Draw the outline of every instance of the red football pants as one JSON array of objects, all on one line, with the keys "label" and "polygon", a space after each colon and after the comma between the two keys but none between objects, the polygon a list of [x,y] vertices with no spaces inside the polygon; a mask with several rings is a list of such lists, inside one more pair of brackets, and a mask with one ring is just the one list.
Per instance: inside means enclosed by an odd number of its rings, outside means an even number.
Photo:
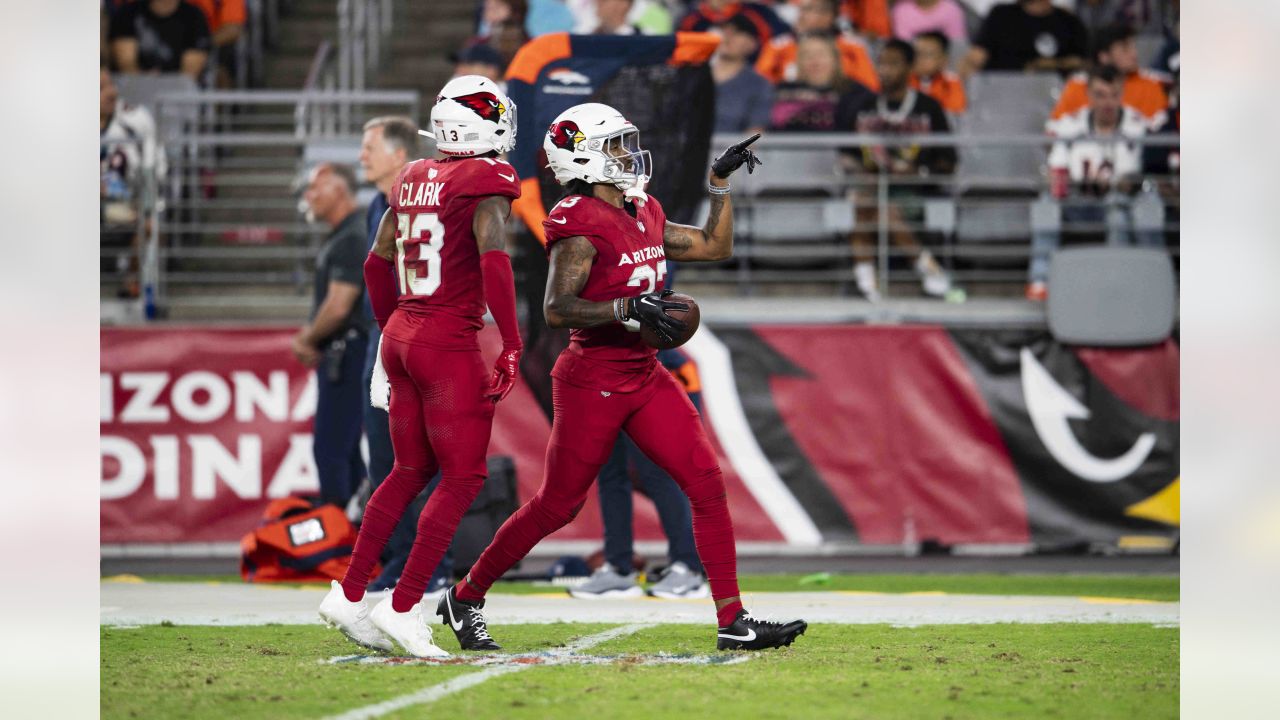
[{"label": "red football pants", "polygon": [[631,393],[610,393],[579,387],[553,378],[553,424],[546,460],[543,484],[536,495],[507,520],[470,571],[465,584],[481,594],[546,536],[568,524],[582,508],[591,485],[610,454],[619,430],[625,430],[642,452],[668,473],[690,498],[695,543],[715,599],[738,596],[734,534],[722,475],[697,411],[671,374],[659,366],[641,389]]},{"label": "red football pants", "polygon": [[349,569],[342,583],[346,596],[354,601],[363,595],[373,567],[409,503],[423,490],[438,470],[442,477],[419,517],[417,536],[393,596],[393,607],[404,613],[420,600],[431,575],[448,548],[459,522],[482,488],[487,474],[486,457],[495,405],[483,395],[489,376],[479,351],[443,351],[405,343],[384,335],[381,358],[391,386],[389,414],[390,433],[395,457],[393,470],[376,490],[367,505]]}]

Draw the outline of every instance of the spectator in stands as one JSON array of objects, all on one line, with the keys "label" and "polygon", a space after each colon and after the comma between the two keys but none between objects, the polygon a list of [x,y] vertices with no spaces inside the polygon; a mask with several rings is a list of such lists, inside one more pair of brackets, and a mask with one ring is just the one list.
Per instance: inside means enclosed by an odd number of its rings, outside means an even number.
[{"label": "spectator in stands", "polygon": [[935,31],[927,31],[916,36],[913,44],[916,54],[916,60],[911,79],[911,86],[938,101],[945,111],[956,115],[963,114],[967,106],[967,99],[963,81],[954,73],[948,69],[949,51],[949,41],[946,35]]},{"label": "spectator in stands", "polygon": [[797,76],[795,81],[783,82],[775,88],[774,101],[770,117],[770,129],[782,131],[830,132],[836,130],[836,109],[841,103],[858,104],[876,95],[863,85],[845,78],[841,70],[838,46],[833,37],[823,34],[801,36],[797,48]]},{"label": "spectator in stands", "polygon": [[1170,30],[1170,32],[1152,64],[1152,69],[1169,76],[1176,82],[1180,71],[1180,52],[1179,23],[1174,23]]},{"label": "spectator in stands", "polygon": [[231,87],[237,61],[235,48],[244,31],[247,15],[245,0],[186,0],[202,11],[210,28],[213,56],[217,69],[217,86],[222,87]]},{"label": "spectator in stands", "polygon": [[211,48],[211,38],[208,24],[202,12],[196,7],[181,0],[138,0],[118,8],[112,17],[109,33],[113,63],[118,71],[126,73],[171,73],[182,72],[198,82],[206,66]]},{"label": "spectator in stands", "polygon": [[454,56],[455,65],[452,77],[458,77],[464,75],[479,75],[502,85],[505,64],[502,56],[487,43],[477,43],[463,48]]},{"label": "spectator in stands", "polygon": [[[1164,87],[1171,82],[1171,78],[1140,67],[1134,29],[1124,25],[1114,25],[1103,29],[1096,38],[1094,60],[1096,65],[1110,65],[1116,68],[1123,79],[1122,103],[1136,110],[1149,120],[1154,128],[1164,124],[1169,101]],[[1055,119],[1078,112],[1088,104],[1087,89],[1089,73],[1077,73],[1065,85],[1051,116]]]},{"label": "spectator in stands", "polygon": [[888,0],[843,0],[841,14],[858,33],[877,38],[891,38],[891,25],[888,4]]},{"label": "spectator in stands", "polygon": [[872,60],[865,44],[859,37],[851,33],[839,31],[837,24],[837,0],[800,0],[795,35],[789,33],[779,36],[764,44],[756,64],[756,70],[771,82],[794,81],[797,76],[796,63],[798,48],[796,36],[809,35],[824,35],[833,38],[839,53],[840,65],[844,76],[874,90],[880,88]]},{"label": "spectator in stands", "polygon": [[[1142,165],[1141,144],[1148,122],[1136,111],[1122,104],[1122,77],[1114,66],[1100,66],[1090,71],[1087,90],[1088,104],[1086,108],[1047,123],[1047,131],[1056,139],[1048,159],[1051,195],[1059,201],[1073,196],[1073,202],[1062,209],[1062,217],[1065,222],[1106,224],[1108,245],[1130,244],[1132,200],[1140,188]],[[1033,235],[1029,280],[1026,293],[1029,300],[1046,299],[1050,255],[1060,245],[1061,233],[1056,230],[1037,230]],[[1159,233],[1139,232],[1135,240],[1139,246],[1162,246],[1163,240]]]},{"label": "spectator in stands", "polygon": [[953,41],[966,42],[968,35],[964,11],[955,0],[900,0],[894,6],[892,15],[894,36],[900,39],[910,41],[926,32],[936,32]]},{"label": "spectator in stands", "polygon": [[705,0],[683,17],[679,25],[679,31],[705,31],[723,23],[731,17],[741,14],[756,26],[762,46],[768,44],[772,38],[789,32],[791,28],[779,18],[768,5],[752,2],[738,2],[734,0]]},{"label": "spectator in stands", "polygon": [[528,0],[528,12],[525,19],[524,29],[530,38],[557,32],[570,32],[574,25],[574,18],[564,0]]},{"label": "spectator in stands", "polygon": [[476,35],[480,37],[487,37],[492,35],[499,25],[506,23],[516,23],[523,27],[529,10],[527,0],[483,0],[478,9],[479,15],[476,28]]},{"label": "spectator in stands", "polygon": [[156,125],[150,112],[144,107],[128,105],[119,99],[117,89],[106,67],[100,66],[100,206],[101,243],[105,246],[127,246],[132,250],[131,254],[117,263],[117,269],[125,275],[120,294],[125,297],[137,297],[139,292],[137,275],[142,235],[139,223],[139,214],[145,211],[145,184],[149,173],[154,176],[156,190],[162,187],[167,168],[163,145],[158,142]]},{"label": "spectator in stands", "polygon": [[[640,33],[655,35],[670,34],[674,27],[671,12],[662,0],[635,0],[628,3],[630,7],[626,19],[626,24],[634,26]],[[609,11],[602,7],[597,10],[597,5],[604,6],[611,0],[566,0],[566,5],[574,17],[575,23],[573,30],[575,34],[596,34],[598,26],[602,23],[602,16]]]},{"label": "spectator in stands", "polygon": [[525,30],[524,25],[511,21],[498,24],[495,28],[492,35],[485,39],[488,45],[497,51],[502,60],[504,70],[509,65],[514,56],[524,44],[528,42],[530,37]]},{"label": "spectator in stands", "polygon": [[303,196],[309,220],[319,220],[331,230],[317,257],[311,318],[294,337],[291,350],[298,361],[317,370],[317,403],[315,415],[313,448],[322,500],[345,508],[366,473],[360,450],[363,407],[369,403],[368,386],[362,383],[362,371],[367,351],[367,324],[362,299],[364,293],[363,264],[368,251],[362,214],[356,200],[356,177],[348,166],[324,163],[313,169]]},{"label": "spectator in stands", "polygon": [[641,28],[627,21],[633,5],[632,0],[596,0],[595,7],[597,22],[590,34],[603,35],[634,35],[641,34]]},{"label": "spectator in stands", "polygon": [[711,62],[712,75],[716,85],[715,123],[714,131],[718,133],[736,133],[744,135],[761,132],[768,126],[773,100],[773,86],[750,66],[749,60],[759,49],[758,32],[754,24],[739,14],[719,26],[722,40]]},{"label": "spectator in stands", "polygon": [[[953,173],[956,163],[956,151],[951,147],[888,146],[867,145],[855,151],[856,169],[873,175],[890,174],[893,183],[889,189],[890,201],[884,209],[868,203],[857,204],[857,229],[851,235],[855,262],[854,277],[859,290],[871,301],[878,302],[880,298],[874,263],[875,236],[882,210],[888,224],[890,241],[912,258],[926,295],[943,296],[951,289],[950,278],[929,251],[922,248],[911,226],[923,220],[922,196],[935,189],[918,180]],[[838,114],[840,127],[852,129],[859,133],[887,135],[900,134],[950,133],[950,127],[944,110],[936,100],[910,87],[909,78],[916,59],[912,44],[894,38],[887,42],[879,55],[877,65],[882,90],[880,94],[840,103]]]},{"label": "spectator in stands", "polygon": [[994,71],[1071,72],[1083,68],[1088,35],[1079,20],[1070,12],[1054,6],[1050,0],[1018,0],[1014,2],[995,5],[984,20],[960,69],[960,75],[966,79],[973,73],[981,70]]}]

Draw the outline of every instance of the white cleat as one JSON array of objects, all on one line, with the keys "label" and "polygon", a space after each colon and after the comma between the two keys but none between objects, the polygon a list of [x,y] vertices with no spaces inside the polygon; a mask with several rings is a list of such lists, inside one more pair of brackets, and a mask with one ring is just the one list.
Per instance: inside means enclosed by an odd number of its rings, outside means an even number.
[{"label": "white cleat", "polygon": [[339,581],[331,581],[331,589],[322,601],[319,608],[319,615],[326,624],[339,630],[351,640],[359,645],[376,650],[389,651],[393,649],[392,641],[371,623],[369,607],[364,598],[357,602],[347,600]]},{"label": "white cleat", "polygon": [[387,597],[374,608],[370,615],[371,623],[401,646],[411,655],[424,658],[448,658],[451,654],[434,644],[432,632],[424,618],[421,603],[415,604],[408,612],[400,613],[393,610],[391,597]]}]

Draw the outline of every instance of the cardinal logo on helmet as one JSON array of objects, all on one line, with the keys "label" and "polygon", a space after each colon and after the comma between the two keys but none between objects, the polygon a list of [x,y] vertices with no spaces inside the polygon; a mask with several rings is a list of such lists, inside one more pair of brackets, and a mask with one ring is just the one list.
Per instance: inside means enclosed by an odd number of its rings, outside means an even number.
[{"label": "cardinal logo on helmet", "polygon": [[470,108],[483,119],[492,122],[497,122],[502,114],[506,113],[506,107],[491,92],[478,92],[452,98],[453,100]]},{"label": "cardinal logo on helmet", "polygon": [[567,120],[554,123],[548,132],[552,143],[556,147],[571,151],[575,149],[577,144],[583,141],[585,137],[575,122]]}]

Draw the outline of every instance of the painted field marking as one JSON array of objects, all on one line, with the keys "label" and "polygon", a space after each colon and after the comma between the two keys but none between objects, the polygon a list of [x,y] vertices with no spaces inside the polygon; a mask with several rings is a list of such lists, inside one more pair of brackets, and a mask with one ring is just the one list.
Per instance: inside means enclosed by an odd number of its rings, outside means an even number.
[{"label": "painted field marking", "polygon": [[[432,685],[415,692],[372,705],[356,709],[331,717],[331,720],[363,720],[380,717],[410,706],[432,703],[440,699],[483,683],[492,678],[528,669],[538,665],[520,664],[516,665],[498,665]],[[623,637],[654,626],[651,622],[615,627],[597,634],[582,638],[548,654],[557,657],[567,656],[619,637]]]}]

